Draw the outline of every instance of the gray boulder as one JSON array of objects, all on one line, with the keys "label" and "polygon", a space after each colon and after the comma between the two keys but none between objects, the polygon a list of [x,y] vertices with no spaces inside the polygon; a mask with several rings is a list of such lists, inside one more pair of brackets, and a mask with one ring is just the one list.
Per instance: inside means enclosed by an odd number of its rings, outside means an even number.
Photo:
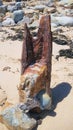
[{"label": "gray boulder", "polygon": [[32,118],[30,118],[27,114],[23,113],[23,111],[17,106],[14,106],[7,108],[0,113],[0,121],[6,125],[9,129],[10,130],[32,130],[36,125],[36,120]]},{"label": "gray boulder", "polygon": [[8,18],[2,22],[3,27],[4,26],[15,25],[15,23],[13,19],[12,18]]},{"label": "gray boulder", "polygon": [[7,10],[7,5],[3,5],[1,6],[0,7],[0,13],[1,13],[5,14]]},{"label": "gray boulder", "polygon": [[24,11],[22,10],[16,10],[18,11],[14,11],[13,14],[13,18],[15,22],[16,23],[17,23],[21,20],[23,19],[24,15]]}]

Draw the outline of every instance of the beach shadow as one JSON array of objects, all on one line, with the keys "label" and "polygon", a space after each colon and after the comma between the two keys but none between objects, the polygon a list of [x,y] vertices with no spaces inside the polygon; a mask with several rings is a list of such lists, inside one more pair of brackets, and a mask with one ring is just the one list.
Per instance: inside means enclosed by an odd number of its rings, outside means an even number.
[{"label": "beach shadow", "polygon": [[[57,85],[57,86],[52,89],[51,88],[52,92],[53,105],[53,107],[54,105],[53,110],[46,111],[48,110],[43,111],[39,114],[36,114],[38,115],[34,117],[38,117],[34,119],[39,120],[41,119],[42,120],[47,116],[54,116],[52,117],[56,116],[57,112],[56,114],[55,109],[56,108],[58,103],[62,101],[63,99],[67,97],[71,90],[71,85],[68,83],[64,82]],[[33,129],[33,130],[37,130],[37,127]]]},{"label": "beach shadow", "polygon": [[64,82],[57,85],[57,86],[52,89],[53,103],[53,104],[55,107],[56,109],[57,104],[63,100],[63,99],[67,97],[71,90],[71,85],[68,83]]}]

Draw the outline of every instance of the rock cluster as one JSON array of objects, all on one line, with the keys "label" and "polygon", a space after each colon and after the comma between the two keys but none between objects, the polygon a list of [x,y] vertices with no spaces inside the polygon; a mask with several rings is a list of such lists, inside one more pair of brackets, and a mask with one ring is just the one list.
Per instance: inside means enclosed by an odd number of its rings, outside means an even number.
[{"label": "rock cluster", "polygon": [[[30,2],[24,1],[25,2],[17,0],[15,1],[17,2],[9,2],[9,3],[5,5],[6,4],[3,4],[2,0],[0,0],[0,26],[17,25],[18,23],[18,25],[26,23],[28,24],[33,23],[36,19],[36,21],[39,20],[40,17],[44,14],[49,14],[53,15],[50,17],[55,20],[52,20],[52,24],[50,24],[54,27],[63,25],[62,26],[68,25],[72,26],[73,24],[73,0],[53,0],[41,1],[41,3],[37,0],[35,4],[35,0],[33,3],[33,0],[29,1]],[[63,22],[60,22],[59,18],[64,20],[60,20]],[[34,24],[30,25],[30,26],[34,26],[32,25]]]},{"label": "rock cluster", "polygon": [[0,22],[2,25],[3,26],[14,25],[18,23],[19,21],[23,19],[24,15],[24,11],[22,9],[22,2],[14,2],[16,3],[11,3],[7,5],[3,4],[2,6],[0,3],[0,20],[1,18]]}]

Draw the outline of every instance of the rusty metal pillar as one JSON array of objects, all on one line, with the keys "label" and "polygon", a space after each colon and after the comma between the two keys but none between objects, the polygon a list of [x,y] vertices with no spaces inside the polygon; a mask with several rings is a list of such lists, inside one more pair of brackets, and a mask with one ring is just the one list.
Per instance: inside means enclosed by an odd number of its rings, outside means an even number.
[{"label": "rusty metal pillar", "polygon": [[[52,41],[51,24],[50,17],[51,16],[47,15],[41,18],[39,27],[37,37],[35,40],[30,33],[30,32],[26,24],[25,23],[24,34],[24,38],[22,54],[22,58],[21,63],[22,67],[20,88],[19,89],[20,99],[24,101],[25,97],[27,98],[26,103],[27,101],[26,105],[27,103],[28,105],[28,99],[34,100],[29,103],[30,105],[31,103],[31,108],[33,108],[33,104],[36,104],[38,107],[37,103],[39,102],[40,105],[38,106],[42,109],[48,109],[51,105],[52,103],[50,90],[51,74],[51,69],[52,51]],[[36,99],[33,97],[38,97],[36,96],[41,94],[39,94],[43,89],[47,90],[42,94],[40,98],[40,103],[37,99],[37,101],[33,101]]]},{"label": "rusty metal pillar", "polygon": [[47,16],[44,16],[41,18],[38,32],[37,38],[38,39],[34,40],[34,47],[35,45],[34,49],[36,60],[37,62],[41,62],[41,64],[44,63],[46,64],[48,68],[47,77],[46,76],[47,81],[46,84],[47,82],[46,87],[46,91],[49,95],[50,88],[49,90],[50,86],[51,76],[51,66],[52,66],[51,62],[52,58],[52,39],[51,26],[51,22],[50,15],[45,15]]},{"label": "rusty metal pillar", "polygon": [[30,33],[29,29],[28,28],[26,23],[24,26],[24,37],[22,49],[22,53],[21,64],[21,75],[23,75],[26,68],[31,64],[35,62],[34,57],[33,47],[32,36]]}]

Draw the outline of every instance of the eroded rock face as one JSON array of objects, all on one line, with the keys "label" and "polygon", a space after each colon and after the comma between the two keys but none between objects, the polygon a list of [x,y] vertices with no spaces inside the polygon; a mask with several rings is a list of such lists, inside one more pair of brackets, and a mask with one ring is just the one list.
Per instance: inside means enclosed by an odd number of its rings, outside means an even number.
[{"label": "eroded rock face", "polygon": [[6,125],[6,128],[7,126],[9,130],[30,130],[28,129],[32,130],[32,127],[33,129],[36,125],[36,120],[32,118],[31,118],[26,114],[22,112],[18,106],[12,106],[14,107],[10,107],[3,110],[0,115],[0,121]]}]

